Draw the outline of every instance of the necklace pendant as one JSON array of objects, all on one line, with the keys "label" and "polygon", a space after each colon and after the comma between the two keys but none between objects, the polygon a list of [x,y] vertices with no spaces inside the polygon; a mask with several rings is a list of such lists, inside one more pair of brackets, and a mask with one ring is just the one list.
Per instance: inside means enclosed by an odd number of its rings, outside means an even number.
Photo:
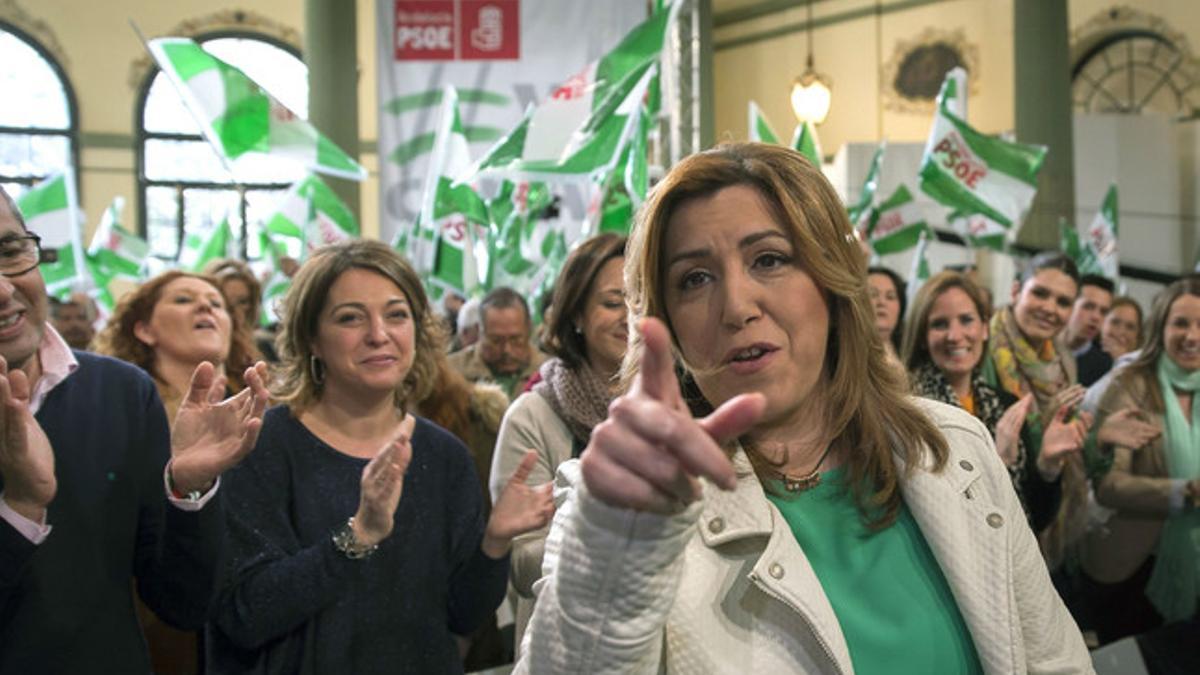
[{"label": "necklace pendant", "polygon": [[792,493],[800,493],[811,489],[819,485],[821,481],[821,475],[815,472],[807,476],[799,477],[798,478],[785,475],[782,475],[785,489]]}]

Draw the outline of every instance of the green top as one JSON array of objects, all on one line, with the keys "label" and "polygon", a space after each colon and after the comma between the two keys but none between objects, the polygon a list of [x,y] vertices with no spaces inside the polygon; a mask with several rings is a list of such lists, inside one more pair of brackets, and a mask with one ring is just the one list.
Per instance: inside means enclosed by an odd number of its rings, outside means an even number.
[{"label": "green top", "polygon": [[894,524],[881,531],[871,532],[863,523],[852,496],[842,483],[840,468],[824,473],[820,485],[800,494],[787,493],[780,482],[772,482],[766,495],[780,510],[814,570],[837,617],[856,673],[983,673],[973,641],[939,565],[907,507],[903,505]]}]

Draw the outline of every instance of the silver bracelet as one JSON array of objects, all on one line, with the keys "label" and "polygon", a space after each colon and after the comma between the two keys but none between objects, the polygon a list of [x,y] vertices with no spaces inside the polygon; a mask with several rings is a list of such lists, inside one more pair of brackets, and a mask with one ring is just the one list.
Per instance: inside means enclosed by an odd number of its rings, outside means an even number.
[{"label": "silver bracelet", "polygon": [[354,518],[350,517],[346,523],[333,534],[332,541],[335,547],[349,559],[357,560],[364,559],[372,555],[378,549],[378,544],[366,545],[358,541],[353,531]]}]

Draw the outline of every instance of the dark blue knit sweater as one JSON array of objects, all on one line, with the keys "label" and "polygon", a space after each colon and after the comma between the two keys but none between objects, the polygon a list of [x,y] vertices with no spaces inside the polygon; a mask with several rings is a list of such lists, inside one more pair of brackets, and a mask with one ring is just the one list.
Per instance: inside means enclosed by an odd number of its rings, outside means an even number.
[{"label": "dark blue knit sweater", "polygon": [[229,533],[228,559],[208,641],[209,673],[462,673],[461,662],[452,633],[467,634],[500,605],[505,592],[509,560],[490,560],[480,549],[484,525],[480,491],[470,455],[460,441],[431,422],[418,418],[412,441],[413,451],[392,533],[367,560],[349,560],[332,545],[331,537],[358,508],[361,474],[368,461],[340,453],[311,434],[284,406],[268,410],[256,449],[240,466],[227,473],[222,489],[226,498]]},{"label": "dark blue knit sweater", "polygon": [[163,406],[151,379],[138,368],[110,358],[76,352],[79,368],[49,393],[36,416],[52,444],[56,459],[57,495],[48,507],[47,522],[54,528],[42,545],[34,546],[6,522],[0,519],[0,673],[148,673],[151,665],[133,608],[131,578],[136,579],[139,595],[160,618],[182,629],[202,626],[211,594],[221,538],[220,498],[215,498],[200,512],[186,512],[167,504],[162,474],[169,455],[169,435]]}]

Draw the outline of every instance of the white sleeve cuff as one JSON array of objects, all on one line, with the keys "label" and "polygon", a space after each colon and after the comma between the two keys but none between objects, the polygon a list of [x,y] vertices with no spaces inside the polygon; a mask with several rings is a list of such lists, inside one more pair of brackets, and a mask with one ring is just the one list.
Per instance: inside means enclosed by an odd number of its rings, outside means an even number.
[{"label": "white sleeve cuff", "polygon": [[185,511],[200,511],[211,499],[215,495],[220,484],[220,477],[217,478],[209,490],[195,499],[175,497],[171,489],[169,476],[170,462],[168,462],[163,473],[163,481],[164,491],[170,503],[175,507]]},{"label": "white sleeve cuff", "polygon": [[31,520],[13,510],[5,500],[2,493],[0,493],[0,517],[11,525],[28,540],[35,545],[39,545],[47,538],[52,528],[44,521],[40,523]]},{"label": "white sleeve cuff", "polygon": [[1168,501],[1169,514],[1176,515],[1182,513],[1185,505],[1185,496],[1188,480],[1186,479],[1171,479],[1171,486]]}]

